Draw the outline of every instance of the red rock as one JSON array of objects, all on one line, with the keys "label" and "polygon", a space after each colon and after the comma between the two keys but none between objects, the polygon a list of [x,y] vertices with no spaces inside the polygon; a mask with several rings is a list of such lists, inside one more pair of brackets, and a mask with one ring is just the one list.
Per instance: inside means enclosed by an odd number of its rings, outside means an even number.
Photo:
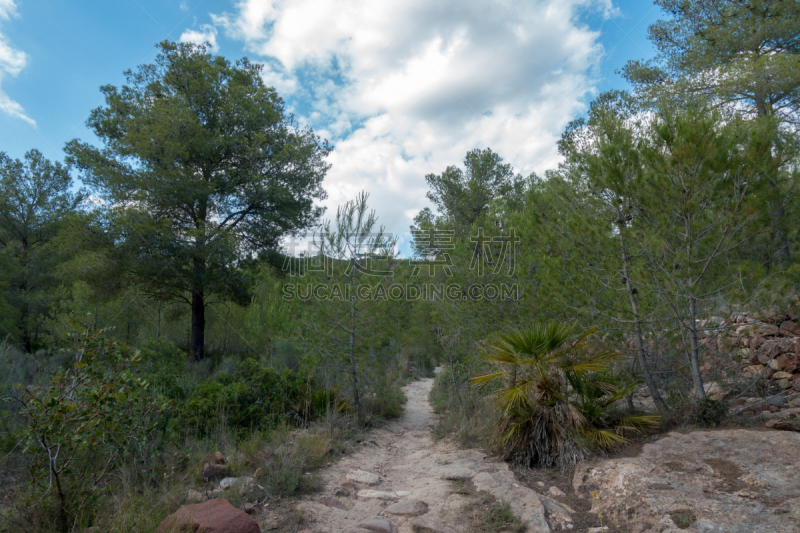
[{"label": "red rock", "polygon": [[256,522],[244,512],[232,506],[227,499],[214,499],[200,504],[190,505],[183,507],[165,519],[158,527],[157,533],[261,533],[260,529]]},{"label": "red rock", "polygon": [[779,328],[779,332],[781,336],[788,337],[800,337],[800,325],[793,321],[786,321],[781,324]]},{"label": "red rock", "polygon": [[766,340],[765,338],[757,335],[750,339],[749,347],[753,350],[753,354],[761,345],[763,345]]}]

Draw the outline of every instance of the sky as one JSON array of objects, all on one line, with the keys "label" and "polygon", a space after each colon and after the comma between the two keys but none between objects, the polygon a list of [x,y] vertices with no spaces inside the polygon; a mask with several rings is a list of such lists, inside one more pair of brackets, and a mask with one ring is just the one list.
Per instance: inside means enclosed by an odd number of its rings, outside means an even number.
[{"label": "sky", "polygon": [[166,39],[210,43],[214,52],[235,60],[244,56],[263,65],[264,82],[276,88],[299,123],[310,126],[334,146],[326,181],[328,215],[363,189],[370,193],[370,202],[388,231],[400,236],[405,250],[412,216],[428,205],[424,175],[443,171],[448,165],[461,164],[468,149],[491,148],[524,175],[553,168],[560,162],[555,143],[569,121],[584,114],[591,100],[603,90],[629,88],[616,71],[629,60],[649,58],[655,52],[646,37],[648,26],[664,15],[649,2],[630,0],[274,0],[0,0],[0,150],[17,159],[34,147],[53,160],[63,160],[63,144],[74,138],[100,144],[84,124],[91,110],[103,104],[100,86],[124,84],[124,71],[154,61],[156,43]]}]

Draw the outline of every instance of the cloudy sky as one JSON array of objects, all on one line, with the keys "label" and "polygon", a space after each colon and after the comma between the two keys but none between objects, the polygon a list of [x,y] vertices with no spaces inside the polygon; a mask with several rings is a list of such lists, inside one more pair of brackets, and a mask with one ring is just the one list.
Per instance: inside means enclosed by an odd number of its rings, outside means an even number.
[{"label": "cloudy sky", "polygon": [[264,81],[275,86],[299,121],[312,127],[335,146],[325,186],[330,198],[325,204],[332,208],[367,189],[383,224],[395,234],[406,234],[411,218],[426,204],[424,175],[461,162],[468,149],[491,147],[524,175],[554,167],[558,161],[555,143],[568,121],[584,113],[588,103],[599,91],[627,86],[615,72],[629,59],[651,57],[653,51],[646,39],[646,28],[662,14],[648,2],[604,0],[274,0],[81,0],[0,0],[0,150],[16,158],[35,147],[54,159],[61,159],[63,143],[75,137],[96,142],[84,124],[90,110],[102,104],[100,85],[123,83],[123,71],[154,60],[154,44],[165,39],[210,42],[215,51],[233,59],[244,56],[264,64]]}]

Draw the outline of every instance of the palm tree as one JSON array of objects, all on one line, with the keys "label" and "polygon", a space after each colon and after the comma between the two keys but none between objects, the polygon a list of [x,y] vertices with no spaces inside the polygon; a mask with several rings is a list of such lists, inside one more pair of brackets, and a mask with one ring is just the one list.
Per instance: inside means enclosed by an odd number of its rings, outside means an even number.
[{"label": "palm tree", "polygon": [[477,387],[497,386],[491,396],[503,413],[495,429],[495,441],[503,459],[513,460],[529,466],[572,466],[584,457],[589,448],[612,449],[628,441],[627,436],[657,425],[660,417],[647,415],[624,415],[615,411],[614,404],[637,386],[637,382],[612,371],[611,365],[620,353],[595,347],[588,340],[596,327],[576,337],[574,324],[549,323],[530,326],[497,335],[488,345],[486,357],[497,365],[497,370],[471,379]]}]

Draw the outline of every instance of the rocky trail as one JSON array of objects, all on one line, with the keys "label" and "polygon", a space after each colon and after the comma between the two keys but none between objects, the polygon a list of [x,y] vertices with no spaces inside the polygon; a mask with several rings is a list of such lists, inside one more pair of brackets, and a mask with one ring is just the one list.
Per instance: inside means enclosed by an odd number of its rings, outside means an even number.
[{"label": "rocky trail", "polygon": [[475,492],[458,491],[459,483],[471,481],[478,492],[486,491],[499,500],[509,501],[513,512],[527,524],[529,533],[550,532],[545,513],[557,520],[558,515],[568,518],[568,512],[556,502],[544,499],[534,491],[519,484],[507,464],[485,455],[477,450],[461,450],[446,441],[434,442],[430,432],[437,422],[428,398],[434,379],[420,379],[403,388],[407,398],[404,414],[399,418],[371,432],[361,449],[319,473],[324,487],[322,492],[302,500],[298,506],[310,520],[313,533],[413,532],[450,533],[467,531],[464,508],[475,501]]},{"label": "rocky trail", "polygon": [[[510,511],[524,523],[529,533],[569,531],[579,533],[800,533],[800,433],[760,428],[680,431],[654,436],[621,455],[582,462],[571,473],[545,469],[512,471],[509,465],[478,450],[463,450],[447,440],[433,441],[432,430],[438,423],[428,399],[434,379],[421,379],[404,387],[407,401],[403,416],[371,431],[357,450],[319,472],[320,490],[294,501],[276,502],[263,508],[245,501],[236,510],[226,498],[227,482],[254,484],[253,478],[224,478],[213,493],[194,493],[201,504],[185,506],[165,520],[160,531],[172,531],[171,523],[198,523],[199,517],[222,525],[206,530],[227,533],[254,533],[285,529],[288,521],[292,533],[471,533],[481,531],[504,533],[520,530],[509,521],[489,524],[486,518],[499,501],[509,502]],[[220,455],[220,468],[225,469],[225,459]]]},{"label": "rocky trail", "polygon": [[[361,449],[320,473],[323,491],[305,498],[297,504],[312,525],[305,533],[465,533],[476,530],[468,511],[482,491],[510,503],[511,511],[525,523],[528,533],[542,533],[551,531],[653,533],[714,532],[800,533],[800,434],[780,431],[735,429],[667,433],[643,445],[635,456],[599,459],[578,465],[571,477],[565,473],[560,488],[528,479],[527,487],[516,478],[509,465],[477,450],[462,450],[446,440],[435,442],[430,432],[438,421],[428,400],[433,379],[421,379],[403,388],[408,399],[403,417],[371,432]],[[598,518],[605,527],[597,528]]]}]

